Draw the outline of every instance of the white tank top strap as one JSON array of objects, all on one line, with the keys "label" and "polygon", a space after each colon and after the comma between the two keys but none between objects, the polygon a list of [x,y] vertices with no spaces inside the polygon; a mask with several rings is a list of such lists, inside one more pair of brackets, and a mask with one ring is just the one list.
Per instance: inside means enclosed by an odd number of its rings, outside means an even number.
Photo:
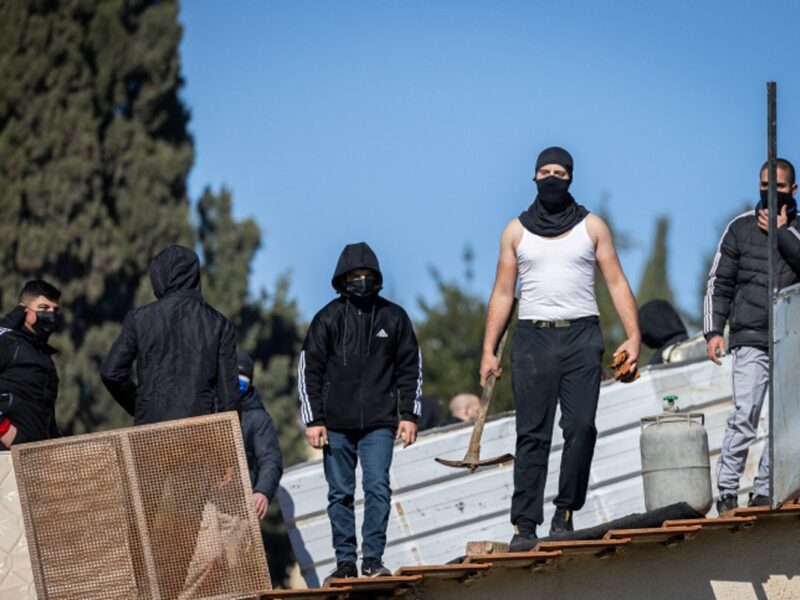
[{"label": "white tank top strap", "polygon": [[523,228],[523,234],[516,251],[521,294],[519,305],[519,319],[552,321],[559,320],[571,320],[599,314],[595,293],[595,269],[596,265],[595,248],[587,229],[585,218],[564,236],[556,238],[538,236]]}]

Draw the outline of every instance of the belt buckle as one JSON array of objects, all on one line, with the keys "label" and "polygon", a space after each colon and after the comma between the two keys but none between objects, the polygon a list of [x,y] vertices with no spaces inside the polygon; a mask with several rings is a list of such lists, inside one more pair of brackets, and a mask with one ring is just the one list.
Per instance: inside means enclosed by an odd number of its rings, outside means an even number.
[{"label": "belt buckle", "polygon": [[544,329],[545,328],[549,328],[552,326],[552,322],[543,320],[536,320],[534,321],[533,322],[534,328]]}]

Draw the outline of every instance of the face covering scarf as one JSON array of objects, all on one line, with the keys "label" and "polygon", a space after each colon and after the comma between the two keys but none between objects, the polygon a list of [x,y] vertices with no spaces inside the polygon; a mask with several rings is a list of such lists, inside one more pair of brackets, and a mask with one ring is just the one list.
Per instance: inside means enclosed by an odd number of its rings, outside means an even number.
[{"label": "face covering scarf", "polygon": [[522,213],[519,218],[525,228],[535,235],[546,237],[555,237],[568,231],[584,219],[589,212],[586,208],[576,202],[568,191],[571,180],[566,180],[553,176],[535,180],[538,192],[535,200],[527,210]]},{"label": "face covering scarf", "polygon": [[[797,214],[797,203],[795,198],[789,192],[777,192],[777,200],[778,212],[780,212],[785,205],[787,208],[787,216],[790,224]],[[760,190],[760,200],[756,207],[755,211],[757,217],[760,210],[767,210],[768,206],[768,190]]]}]

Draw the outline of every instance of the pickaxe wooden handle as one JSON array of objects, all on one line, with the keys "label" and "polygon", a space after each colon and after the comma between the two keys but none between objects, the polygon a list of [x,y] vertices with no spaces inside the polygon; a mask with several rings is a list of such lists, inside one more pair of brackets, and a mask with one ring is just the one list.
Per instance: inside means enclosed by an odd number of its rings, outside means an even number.
[{"label": "pickaxe wooden handle", "polygon": [[[496,380],[496,376],[491,372],[487,377],[481,396],[478,413],[474,426],[468,449],[463,461],[454,461],[439,458],[435,459],[441,464],[454,467],[465,467],[474,472],[478,467],[505,463],[514,459],[514,455],[508,454],[496,458],[480,461],[480,444]],[[501,360],[513,318],[516,311],[518,300],[514,298],[508,318],[504,326],[498,343],[495,349],[495,356],[499,365]]]}]

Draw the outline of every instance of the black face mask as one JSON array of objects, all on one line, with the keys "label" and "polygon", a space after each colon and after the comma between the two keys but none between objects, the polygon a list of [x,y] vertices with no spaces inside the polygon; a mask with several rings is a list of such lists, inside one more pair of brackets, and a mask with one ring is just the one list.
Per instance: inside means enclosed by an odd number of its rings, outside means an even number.
[{"label": "black face mask", "polygon": [[573,200],[572,196],[568,193],[568,189],[572,181],[553,176],[548,177],[534,180],[537,186],[538,193],[537,198],[545,209],[551,213],[557,213],[563,211]]},{"label": "black face mask", "polygon": [[377,293],[381,289],[378,283],[377,278],[368,276],[363,278],[350,281],[345,284],[345,291],[348,296],[359,298],[364,298],[369,297]]},{"label": "black face mask", "polygon": [[[785,205],[787,208],[787,217],[791,222],[797,214],[797,205],[796,200],[791,193],[777,191],[777,205],[779,213]],[[760,190],[760,201],[756,208],[756,212],[763,209],[768,209],[768,190]]]},{"label": "black face mask", "polygon": [[32,326],[33,330],[40,339],[47,340],[54,331],[60,326],[61,322],[60,314],[53,311],[36,311],[36,321]]}]

